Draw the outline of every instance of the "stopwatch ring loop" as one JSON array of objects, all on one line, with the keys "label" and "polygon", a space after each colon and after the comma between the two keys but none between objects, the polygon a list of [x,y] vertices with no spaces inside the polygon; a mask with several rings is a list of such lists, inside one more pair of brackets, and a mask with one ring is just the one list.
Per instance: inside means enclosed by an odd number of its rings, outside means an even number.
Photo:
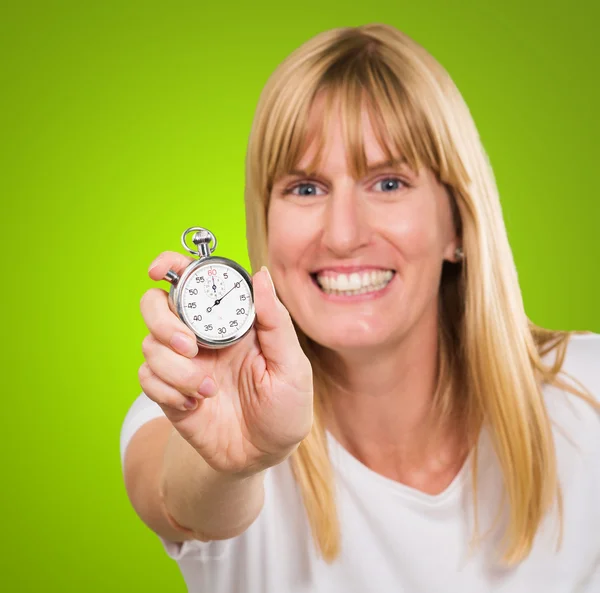
[{"label": "stopwatch ring loop", "polygon": [[[193,231],[200,232],[204,232],[209,235],[209,239],[206,243],[206,250],[210,255],[214,252],[217,247],[217,241],[216,237],[212,232],[205,228],[201,227],[191,227],[186,229],[182,235],[181,240],[183,247],[189,252],[193,255],[203,256],[207,254],[203,253],[203,250],[199,245],[196,250],[192,249],[187,245],[186,241],[186,237],[189,233]],[[209,245],[212,241],[212,247]]]}]

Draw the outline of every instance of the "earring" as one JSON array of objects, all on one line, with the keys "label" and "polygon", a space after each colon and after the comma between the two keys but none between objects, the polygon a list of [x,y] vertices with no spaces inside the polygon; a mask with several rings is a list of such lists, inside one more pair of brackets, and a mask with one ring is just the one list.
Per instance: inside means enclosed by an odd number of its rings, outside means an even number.
[{"label": "earring", "polygon": [[464,253],[462,247],[461,248],[460,246],[455,249],[455,253],[454,254],[456,258],[458,261],[462,261],[464,258]]}]

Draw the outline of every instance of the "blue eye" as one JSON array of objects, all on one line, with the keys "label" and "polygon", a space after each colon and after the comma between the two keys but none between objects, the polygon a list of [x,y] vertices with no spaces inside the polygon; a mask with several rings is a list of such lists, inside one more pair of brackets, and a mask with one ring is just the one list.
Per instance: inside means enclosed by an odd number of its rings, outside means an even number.
[{"label": "blue eye", "polygon": [[379,181],[374,185],[382,184],[383,191],[386,192],[395,191],[400,188],[398,184],[406,185],[401,179],[393,177],[389,177]]},{"label": "blue eye", "polygon": [[[300,183],[295,186],[285,193],[290,193],[296,195],[305,196],[324,195],[322,194],[316,194],[319,189],[315,184],[311,183]],[[300,190],[299,194],[295,190],[297,189]],[[308,190],[306,191],[301,191],[303,190]]]}]

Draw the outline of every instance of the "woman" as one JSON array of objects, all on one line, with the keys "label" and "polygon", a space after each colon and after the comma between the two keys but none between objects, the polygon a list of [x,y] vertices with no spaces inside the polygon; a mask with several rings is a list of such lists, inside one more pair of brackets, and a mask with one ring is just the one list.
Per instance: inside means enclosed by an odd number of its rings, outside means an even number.
[{"label": "woman", "polygon": [[[470,113],[449,75],[422,47],[393,27],[377,24],[322,32],[294,52],[276,69],[261,95],[248,144],[245,193],[249,253],[254,273],[256,327],[239,343],[222,351],[199,350],[191,332],[169,311],[166,291],[155,287],[145,293],[140,307],[150,333],[142,342],[145,361],[138,372],[143,391],[126,416],[120,440],[127,493],[141,519],[160,537],[168,554],[178,562],[190,592],[406,591],[411,592],[590,592],[600,590],[600,420],[598,416],[600,335],[550,331],[532,325],[525,313],[493,175]],[[170,269],[181,272],[191,258],[167,251],[156,258],[149,275],[159,282]]]}]

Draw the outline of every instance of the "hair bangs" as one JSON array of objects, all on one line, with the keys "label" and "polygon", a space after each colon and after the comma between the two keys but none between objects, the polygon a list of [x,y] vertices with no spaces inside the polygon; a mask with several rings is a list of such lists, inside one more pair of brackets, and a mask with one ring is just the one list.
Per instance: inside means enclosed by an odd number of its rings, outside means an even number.
[{"label": "hair bangs", "polygon": [[267,138],[262,148],[265,156],[264,161],[268,163],[265,173],[267,195],[271,192],[273,186],[277,179],[287,174],[296,167],[315,137],[319,137],[320,122],[310,117],[318,85],[315,85],[315,91],[307,92],[295,96],[295,101],[287,105],[287,111],[282,112],[279,119],[276,112],[272,114],[273,119],[277,118],[279,121],[275,120],[273,126],[279,133],[271,139]]},{"label": "hair bangs", "polygon": [[335,108],[341,120],[348,159],[348,166],[352,176],[357,179],[366,175],[369,169],[364,143],[362,113],[365,108],[378,143],[388,161],[405,160],[408,167],[416,173],[424,165],[439,176],[450,178],[447,163],[453,160],[444,158],[441,141],[432,132],[433,126],[422,107],[411,99],[399,77],[377,52],[367,50],[351,56],[339,55],[315,83],[313,92],[303,92],[302,101],[294,107],[294,117],[287,117],[287,130],[281,130],[280,137],[288,139],[287,146],[281,143],[272,147],[270,155],[276,155],[267,174],[269,193],[276,179],[297,168],[300,161],[311,147],[315,152],[311,161],[304,169],[309,175],[317,174],[321,167],[330,123]]}]

